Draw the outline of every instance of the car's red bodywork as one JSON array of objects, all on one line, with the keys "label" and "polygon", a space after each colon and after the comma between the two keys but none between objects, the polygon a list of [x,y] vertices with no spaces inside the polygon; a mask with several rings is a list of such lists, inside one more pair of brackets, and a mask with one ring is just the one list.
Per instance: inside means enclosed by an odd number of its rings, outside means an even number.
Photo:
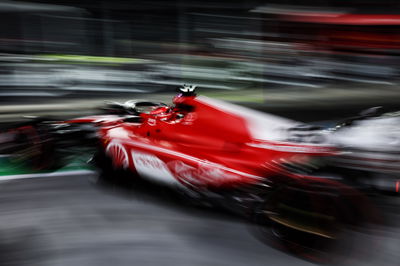
[{"label": "car's red bodywork", "polygon": [[228,187],[263,182],[271,176],[283,175],[287,177],[308,179],[308,176],[293,173],[281,167],[281,163],[290,163],[305,164],[314,157],[327,156],[334,154],[336,150],[328,145],[297,143],[287,141],[288,129],[299,124],[296,122],[231,104],[204,97],[186,96],[176,96],[173,101],[174,105],[170,107],[160,106],[147,113],[141,113],[140,121],[129,122],[120,117],[111,115],[89,117],[67,121],[68,123],[89,122],[101,124],[99,135],[104,149],[113,162],[114,168],[126,168],[145,178],[161,183],[178,186],[201,187]]}]

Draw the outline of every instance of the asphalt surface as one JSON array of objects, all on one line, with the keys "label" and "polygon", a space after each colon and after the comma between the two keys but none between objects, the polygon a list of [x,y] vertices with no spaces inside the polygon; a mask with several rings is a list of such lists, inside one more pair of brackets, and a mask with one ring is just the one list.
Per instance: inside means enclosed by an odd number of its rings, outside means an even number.
[{"label": "asphalt surface", "polygon": [[[170,193],[157,189],[152,190],[111,184],[104,185],[96,182],[96,173],[73,175],[67,173],[50,177],[38,176],[27,179],[5,180],[0,181],[0,265],[83,265],[87,266],[146,265],[180,266],[195,265],[312,265],[309,261],[295,256],[278,248],[271,242],[261,241],[257,230],[250,224],[235,216],[217,210],[196,208],[182,203],[170,197]],[[337,265],[398,265],[400,245],[400,232],[396,227],[400,224],[397,216],[392,216],[390,224],[374,228],[365,232],[351,232],[349,235],[355,249],[345,262],[341,261]]]}]

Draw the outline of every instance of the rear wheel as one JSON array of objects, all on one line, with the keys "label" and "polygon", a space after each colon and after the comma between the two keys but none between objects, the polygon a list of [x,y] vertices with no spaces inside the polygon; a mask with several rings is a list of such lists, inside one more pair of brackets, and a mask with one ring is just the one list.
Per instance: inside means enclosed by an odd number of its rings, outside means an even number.
[{"label": "rear wheel", "polygon": [[346,222],[348,221],[346,201],[341,197],[331,191],[308,191],[299,187],[283,186],[276,190],[256,209],[254,217],[257,224],[258,232],[263,240],[281,249],[284,249],[295,255],[314,262],[325,263],[346,257],[352,251],[352,244],[346,236]]}]

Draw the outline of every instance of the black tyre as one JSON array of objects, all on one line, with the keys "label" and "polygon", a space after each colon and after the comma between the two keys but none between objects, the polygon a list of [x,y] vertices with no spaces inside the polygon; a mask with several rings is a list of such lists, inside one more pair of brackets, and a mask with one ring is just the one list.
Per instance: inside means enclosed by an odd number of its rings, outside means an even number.
[{"label": "black tyre", "polygon": [[345,196],[341,195],[334,190],[329,190],[311,191],[295,186],[282,186],[271,193],[267,199],[255,209],[253,218],[257,226],[257,233],[259,238],[271,245],[307,260],[318,263],[330,263],[350,257],[353,249],[353,244],[351,239],[347,237],[348,233],[348,226],[357,224],[355,213],[350,210],[352,208],[351,204],[347,201]]},{"label": "black tyre", "polygon": [[135,179],[134,174],[129,171],[129,169],[125,169],[118,167],[116,167],[111,158],[100,148],[98,149],[93,157],[92,161],[94,165],[98,171],[98,176],[96,182],[103,184],[112,184],[127,185]]}]

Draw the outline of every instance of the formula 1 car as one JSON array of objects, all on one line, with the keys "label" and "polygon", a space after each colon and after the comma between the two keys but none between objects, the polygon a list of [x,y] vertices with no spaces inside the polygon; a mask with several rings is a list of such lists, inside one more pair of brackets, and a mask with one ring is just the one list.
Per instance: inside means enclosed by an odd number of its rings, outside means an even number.
[{"label": "formula 1 car", "polygon": [[[311,250],[329,247],[336,240],[342,237],[342,227],[347,224],[357,224],[368,220],[372,212],[366,199],[360,192],[324,170],[325,159],[338,154],[338,149],[324,141],[325,133],[318,128],[290,120],[221,101],[196,95],[193,86],[184,86],[173,100],[173,105],[148,101],[128,101],[124,104],[109,103],[105,109],[107,114],[90,116],[68,120],[37,123],[42,127],[46,126],[49,133],[46,143],[51,142],[58,145],[71,146],[71,141],[81,140],[78,145],[91,143],[97,150],[93,160],[101,171],[101,176],[119,179],[129,173],[129,178],[146,180],[150,183],[157,183],[177,191],[186,199],[197,203],[224,207],[237,213],[242,214],[268,229],[268,234],[279,239],[294,252],[306,252],[301,246]],[[300,246],[292,243],[302,240]]]},{"label": "formula 1 car", "polygon": [[292,251],[304,253],[310,250],[325,248],[341,237],[341,229],[344,224],[355,224],[369,220],[373,213],[365,197],[353,187],[347,185],[323,167],[326,160],[339,153],[335,146],[330,145],[325,140],[327,133],[318,128],[213,99],[196,95],[193,87],[182,87],[179,95],[173,99],[173,105],[142,101],[129,101],[124,104],[113,106],[112,111],[118,113],[121,108],[124,116],[96,116],[64,121],[68,124],[90,123],[99,124],[97,132],[99,147],[94,160],[105,176],[116,178],[125,177],[127,171],[130,178],[138,178],[173,188],[189,200],[196,203],[220,206],[249,217],[266,228],[271,235],[278,238]]}]

